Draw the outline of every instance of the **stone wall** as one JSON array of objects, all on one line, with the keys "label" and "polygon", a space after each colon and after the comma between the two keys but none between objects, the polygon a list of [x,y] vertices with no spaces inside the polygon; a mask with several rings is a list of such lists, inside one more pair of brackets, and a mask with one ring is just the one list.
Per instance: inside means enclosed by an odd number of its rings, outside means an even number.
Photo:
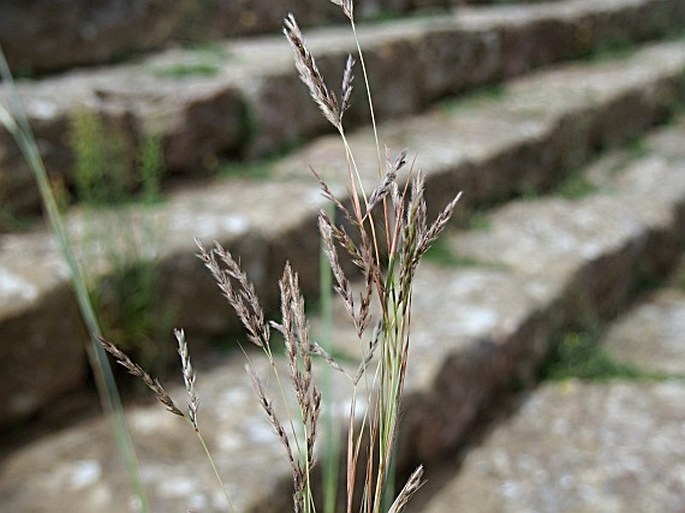
[{"label": "stone wall", "polygon": [[[328,0],[4,0],[0,5],[0,43],[15,74],[25,75],[60,71],[75,66],[99,64],[127,58],[138,53],[162,47],[171,43],[198,43],[221,38],[280,30],[285,15],[292,11],[304,26],[343,20],[340,9]],[[357,0],[356,6],[359,17],[366,18],[392,17],[412,9],[446,7],[454,0]]]},{"label": "stone wall", "polygon": [[0,43],[15,74],[21,74],[56,71],[79,65],[100,63],[123,58],[134,53],[159,47],[177,32],[183,21],[190,13],[194,2],[190,0],[5,0],[0,5]]}]

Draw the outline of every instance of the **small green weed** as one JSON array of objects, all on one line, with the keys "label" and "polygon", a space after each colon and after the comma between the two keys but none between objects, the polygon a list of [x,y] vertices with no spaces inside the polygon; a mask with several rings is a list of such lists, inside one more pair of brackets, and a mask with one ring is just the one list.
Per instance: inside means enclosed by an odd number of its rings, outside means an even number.
[{"label": "small green weed", "polygon": [[441,266],[453,268],[470,268],[477,267],[482,268],[503,270],[507,268],[506,263],[495,261],[485,261],[472,257],[457,254],[452,250],[444,239],[438,239],[429,249],[424,256],[426,260]]},{"label": "small green weed", "polygon": [[[407,13],[400,10],[383,9],[364,19],[365,23],[378,23],[378,24],[395,22],[407,17]],[[427,7],[423,7],[413,11],[411,16],[414,20],[419,19],[432,20],[445,15],[444,9]]]},{"label": "small green weed", "polygon": [[208,76],[215,76],[220,72],[222,63],[227,57],[227,53],[223,47],[213,44],[207,43],[194,45],[188,49],[189,59],[184,62],[158,67],[154,69],[154,75],[161,77],[175,79],[181,79],[189,77]]},{"label": "small green weed", "polygon": [[273,165],[273,159],[264,159],[252,162],[234,162],[236,161],[222,163],[219,167],[219,171],[220,175],[226,177],[241,178],[257,180],[265,179],[270,177]]},{"label": "small green weed", "polygon": [[[140,209],[159,201],[161,182],[164,168],[161,139],[154,134],[143,137],[136,155],[132,156],[130,137],[120,128],[106,126],[95,113],[80,110],[72,119],[70,136],[75,157],[75,169],[74,176],[77,199],[93,212],[88,218],[93,219],[92,226],[87,226],[87,234],[81,257],[96,310],[104,332],[112,335],[124,347],[147,365],[160,372],[171,355],[161,354],[157,340],[170,330],[174,308],[157,298],[158,273],[157,264],[149,255],[155,255],[162,231],[146,215],[136,216],[130,207],[135,201]],[[115,274],[100,282],[97,274],[90,263],[97,260],[97,255],[102,255]],[[138,235],[129,227],[134,223],[143,229]]]},{"label": "small green weed", "polygon": [[676,270],[672,279],[672,282],[676,288],[685,291],[685,261],[684,259],[680,266]]},{"label": "small green weed", "polygon": [[631,39],[627,36],[616,35],[616,36],[607,38],[600,41],[596,46],[589,48],[584,57],[585,62],[600,62],[625,59],[635,53],[637,47]]},{"label": "small green weed", "polygon": [[155,75],[166,78],[179,79],[196,76],[215,76],[219,73],[220,68],[217,64],[205,62],[199,62],[197,63],[183,63],[157,68],[155,71]]},{"label": "small green weed", "polygon": [[31,226],[33,220],[27,216],[16,213],[11,207],[2,207],[0,210],[0,233],[23,231],[27,229]]},{"label": "small green weed", "polygon": [[75,163],[74,176],[76,199],[87,205],[94,206],[114,205],[136,201],[147,203],[158,201],[160,197],[161,182],[164,169],[161,138],[155,134],[145,134],[141,141],[137,156],[131,156],[134,143],[129,135],[120,127],[106,125],[97,114],[87,110],[80,110],[75,112],[70,121],[70,140],[74,155]]},{"label": "small green weed", "polygon": [[639,136],[631,138],[627,145],[628,154],[631,159],[635,159],[646,156],[651,151],[647,139],[643,136]]},{"label": "small green weed", "polygon": [[435,264],[447,267],[470,267],[484,266],[489,265],[474,258],[456,255],[451,249],[444,239],[438,239],[425,254],[424,258],[428,261],[435,263]]},{"label": "small green weed", "polygon": [[489,219],[483,214],[474,214],[469,218],[467,222],[467,226],[469,229],[481,231],[486,231],[491,229],[492,225]]},{"label": "small green weed", "polygon": [[617,362],[604,350],[597,343],[597,338],[587,331],[567,333],[556,348],[550,362],[542,369],[541,378],[547,380],[561,380],[576,378],[598,381],[606,381],[615,379],[634,380],[655,380],[666,379],[664,375],[645,371],[632,365]]},{"label": "small green weed", "polygon": [[[279,162],[299,148],[304,144],[303,139],[297,138],[281,145],[264,156],[254,160],[234,161],[224,161],[219,164],[219,172],[221,176],[257,180],[267,179],[271,177],[274,166]],[[254,122],[253,118],[249,114],[245,117],[248,124],[248,128],[250,131],[250,124]]]},{"label": "small green weed", "polygon": [[75,112],[70,119],[70,140],[75,160],[74,178],[77,199],[89,205],[115,204],[121,202],[127,195],[129,179],[127,156],[127,137],[121,130],[105,126],[97,114],[87,110],[82,109]]},{"label": "small green weed", "polygon": [[485,212],[480,210],[471,210],[466,212],[457,219],[456,223],[460,228],[465,229],[479,231],[487,231],[491,229],[492,225]]},{"label": "small green weed", "polygon": [[587,179],[580,171],[574,171],[567,176],[555,189],[554,193],[559,196],[571,200],[580,199],[595,193],[597,192],[598,187]]},{"label": "small green weed", "polygon": [[506,90],[504,83],[498,82],[480,87],[473,92],[445,100],[441,104],[441,108],[443,112],[449,115],[472,108],[480,106],[483,102],[487,102],[500,100],[504,97]]},{"label": "small green weed", "polygon": [[148,134],[142,140],[138,158],[138,163],[140,186],[140,190],[139,199],[144,203],[149,204],[161,201],[161,183],[165,168],[163,160],[161,136],[155,134]]},{"label": "small green weed", "polygon": [[190,45],[188,48],[198,59],[214,60],[218,62],[230,57],[230,54],[225,47],[210,41],[201,42]]},{"label": "small green weed", "polygon": [[380,10],[375,13],[365,21],[372,23],[387,23],[395,21],[402,18],[403,14],[397,11],[393,10]]},{"label": "small green weed", "polygon": [[173,346],[169,344],[160,344],[160,340],[166,340],[177,309],[172,305],[158,300],[157,291],[159,276],[156,261],[145,259],[136,264],[125,268],[105,280],[94,292],[95,303],[102,319],[104,332],[119,341],[121,347],[134,354],[151,369],[158,373],[165,374],[174,358]]}]

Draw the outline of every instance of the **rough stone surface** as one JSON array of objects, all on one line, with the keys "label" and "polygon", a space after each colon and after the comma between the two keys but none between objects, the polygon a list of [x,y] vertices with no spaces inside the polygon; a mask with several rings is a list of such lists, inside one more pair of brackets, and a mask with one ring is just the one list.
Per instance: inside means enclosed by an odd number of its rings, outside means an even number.
[{"label": "rough stone surface", "polygon": [[[596,165],[590,175],[603,192],[573,201],[556,198],[513,202],[486,217],[490,230],[461,232],[448,237],[453,254],[480,262],[482,267],[458,270],[426,265],[417,283],[414,341],[401,445],[406,466],[416,460],[428,461],[462,442],[485,405],[514,382],[531,383],[535,367],[548,351],[550,334],[588,312],[600,318],[622,308],[638,278],[663,274],[682,249],[685,214],[683,120],[648,139],[639,159],[609,156],[610,170]],[[681,98],[685,52],[682,42],[650,46],[623,60],[572,65],[512,81],[497,98],[478,98],[422,116],[382,126],[388,145],[415,149],[428,178],[428,196],[435,208],[460,189],[466,189],[469,205],[498,201],[520,192],[550,188],[573,166],[584,162],[596,146],[618,144],[660,120]],[[322,199],[309,177],[304,187],[301,173],[311,162],[329,177],[336,164],[330,153],[339,142],[324,138],[275,166],[275,180],[265,183],[223,179],[175,193],[145,214],[135,211],[110,221],[77,212],[68,216],[78,250],[102,277],[114,271],[105,256],[119,237],[145,238],[152,227],[159,244],[148,248],[160,262],[163,278],[158,296],[180,301],[178,324],[199,337],[224,332],[231,321],[228,309],[195,255],[194,239],[219,240],[243,259],[268,309],[274,306],[275,282],[286,257],[300,270],[305,290],[314,291],[317,280],[314,214]],[[243,121],[245,104],[273,101],[256,116],[267,127],[249,143],[266,149],[297,135],[319,131],[320,115],[299,113],[300,105],[311,103],[304,93],[288,107],[297,124],[278,133],[278,122],[268,117],[288,102],[285,94],[297,79],[286,68],[283,44],[264,39],[257,44],[235,44],[230,94],[216,77],[189,77],[182,92],[161,76],[177,61],[172,51],[147,63],[159,82],[138,79],[136,74],[103,73],[95,94],[74,74],[59,78],[97,104],[105,116],[141,132],[141,125],[161,127],[167,142],[167,156],[180,167],[209,159],[223,148],[244,148],[239,131],[206,140],[221,116]],[[18,340],[18,344],[3,345],[0,356],[10,370],[0,381],[1,393],[11,398],[0,411],[0,422],[21,418],[84,381],[83,332],[66,286],[65,269],[45,232],[31,234],[3,236],[0,242],[0,340]],[[60,489],[71,495],[63,504],[86,511],[129,507],[117,492],[126,480],[113,463],[115,450],[104,442],[103,426],[72,430],[12,456],[0,470],[0,502],[46,509]],[[202,464],[184,457],[193,450],[174,429],[166,439],[136,429],[150,462],[143,475],[162,511],[219,508],[207,476],[193,473]],[[252,454],[257,470],[236,476],[244,505],[260,504],[288,478],[280,453],[257,454],[257,444],[216,441],[227,475],[235,475],[234,454]],[[389,68],[421,31],[406,31],[406,22],[371,35],[369,59]],[[42,116],[50,130],[65,129],[55,112],[72,101],[47,81],[33,85],[51,101],[27,103],[32,116]],[[396,84],[382,94],[397,98],[399,110],[420,108],[422,92]],[[227,424],[207,424],[217,438],[235,428],[229,401],[224,410]],[[313,39],[332,56],[343,56],[346,43],[324,41],[325,31]],[[92,225],[107,226],[108,242],[92,245]],[[257,481],[266,466],[275,471],[256,491],[240,479]],[[361,161],[373,161],[374,148],[359,144]],[[143,410],[149,425],[165,425],[161,417]],[[280,63],[261,76],[263,65],[276,55]],[[452,79],[432,78],[435,94]],[[177,91],[186,102],[176,111],[171,99]],[[235,387],[234,381],[209,378],[218,387]],[[69,154],[41,140],[66,162]],[[43,454],[54,454],[54,462],[40,463]],[[255,76],[261,77],[256,87],[244,93]],[[26,485],[37,465],[36,485]],[[26,373],[27,365],[39,371],[40,378]],[[406,39],[392,39],[395,31],[405,33]],[[518,20],[526,27],[526,10]],[[250,424],[245,432],[260,432]],[[68,459],[66,449],[79,455]],[[31,357],[40,350],[40,362]]]},{"label": "rough stone surface", "polygon": [[[0,42],[13,69],[20,73],[40,73],[62,71],[75,66],[106,63],[172,44],[192,42],[203,43],[229,37],[280,31],[285,15],[293,12],[302,26],[346,21],[340,9],[331,3],[314,0],[280,0],[276,5],[270,0],[218,0],[210,2],[200,2],[168,0],[110,0],[70,2],[65,0],[25,2],[21,0],[9,0],[0,6]],[[452,6],[452,0],[358,0],[355,4],[355,12],[358,19],[372,18],[384,14],[396,15],[423,8],[447,8]]]},{"label": "rough stone surface", "polygon": [[[610,137],[614,141],[639,132],[664,108],[664,102],[676,97],[677,81],[685,67],[685,47],[676,43],[651,47],[618,64],[600,63],[595,66],[572,66],[514,82],[501,98],[492,103],[477,100],[450,111],[439,111],[402,123],[391,123],[381,129],[391,147],[416,149],[428,179],[427,190],[434,211],[460,189],[468,191],[466,203],[472,205],[506,198],[515,192],[545,186],[558,180],[571,165],[585,159],[593,145]],[[194,237],[209,243],[216,238],[246,259],[248,270],[268,308],[274,305],[276,294],[274,284],[287,257],[300,269],[304,290],[316,291],[317,266],[308,264],[318,252],[314,215],[322,199],[309,175],[302,181],[307,161],[329,178],[336,163],[331,156],[332,140],[324,139],[274,167],[277,179],[267,182],[219,180],[171,195],[166,202],[150,208],[148,220],[127,214],[85,222],[77,212],[71,218],[71,231],[83,257],[99,276],[114,271],[104,258],[118,239],[143,241],[140,246],[153,254],[161,265],[162,279],[158,296],[178,302],[178,323],[208,335],[223,332],[230,322],[222,301],[208,275],[195,256]],[[6,252],[1,256],[3,273],[34,284],[39,290],[37,298],[49,298],[51,288],[67,281],[64,275],[50,271],[60,258],[44,232],[29,236],[6,236],[16,248],[12,255],[43,254],[41,261],[19,259]],[[627,186],[637,186],[668,198],[679,193],[678,178],[670,178],[667,162],[678,160],[677,137],[661,137],[659,144],[668,157],[655,157],[644,172],[641,164],[623,178]],[[578,278],[578,296],[583,298],[582,284],[592,280],[611,284],[596,291],[603,299],[595,305],[613,309],[629,285],[629,280],[614,281],[640,254],[640,244],[626,248],[622,266],[613,267],[610,276],[603,267]],[[619,240],[637,226],[629,204],[608,196],[595,200],[602,213],[625,212],[625,219],[607,233],[608,240]],[[525,207],[513,205],[502,217],[519,221],[502,221],[501,233],[513,233],[532,221]],[[0,325],[22,315],[14,298],[18,292],[10,287],[0,290],[3,308]],[[602,136],[593,129],[619,105],[633,116]],[[645,239],[656,248],[652,260],[657,269],[670,259],[675,241],[654,239]],[[509,240],[486,244],[504,244],[504,249],[465,243],[476,258],[506,257]],[[540,203],[536,216],[561,216],[574,205],[556,202],[549,206]],[[594,230],[583,225],[592,221],[582,216],[569,216],[569,232],[581,234]],[[87,227],[107,226],[108,239],[93,247]],[[357,144],[359,137],[350,136],[355,148],[361,148],[360,161],[373,161],[373,148]],[[661,219],[657,207],[647,203],[645,210],[658,223]],[[661,178],[661,188],[652,189],[654,176]],[[583,157],[567,152],[574,144]],[[41,275],[49,275],[52,280],[36,281]],[[82,339],[78,330],[70,340]],[[578,138],[569,140],[568,133],[575,133]],[[39,308],[41,299],[37,299],[32,308]],[[568,308],[582,308],[575,301]],[[569,245],[557,250],[563,255]],[[157,240],[148,241],[152,232]],[[43,329],[37,323],[32,330]],[[548,228],[550,234],[559,228]]]},{"label": "rough stone surface", "polygon": [[441,490],[435,493],[422,511],[436,513],[456,511],[486,513],[517,513],[531,511],[542,513],[592,512],[603,513],[625,512],[644,513],[655,511],[677,513],[685,509],[685,453],[682,440],[685,435],[685,386],[680,382],[649,384],[625,383],[595,384],[571,381],[561,384],[546,384],[534,392],[511,419],[498,426],[481,447],[468,453],[459,474]]},{"label": "rough stone surface", "polygon": [[[115,444],[110,424],[104,419],[98,419],[46,438],[13,454],[0,463],[0,499],[6,511],[50,511],[55,513],[104,511],[115,513],[136,511],[134,498]],[[260,408],[245,371],[243,354],[237,354],[232,357],[215,356],[215,363],[221,363],[212,372],[201,367],[196,390],[202,399],[198,418],[200,427],[237,511],[286,511],[292,503],[287,486],[290,471],[285,452]],[[127,416],[140,461],[140,472],[152,511],[181,512],[197,510],[219,513],[227,510],[226,500],[218,485],[198,439],[185,421],[168,413],[158,403],[129,409]],[[253,355],[257,371],[268,383],[275,384],[263,355]],[[177,386],[170,390],[180,406],[185,401],[183,388]],[[278,399],[277,389],[270,385],[266,392]]]},{"label": "rough stone surface", "polygon": [[[414,353],[420,370],[432,362],[436,370],[427,374],[436,376],[426,383],[414,383],[423,393],[406,415],[406,437],[413,446],[408,452],[419,455],[419,461],[433,458],[465,434],[484,403],[501,388],[511,386],[512,382],[533,383],[535,367],[549,351],[550,339],[566,325],[588,317],[598,321],[622,309],[644,272],[662,277],[675,264],[685,242],[681,228],[685,214],[685,181],[682,174],[684,158],[662,158],[648,153],[614,176],[613,184],[602,191],[574,201],[554,198],[513,202],[495,210],[484,219],[489,227],[446,234],[447,244],[458,257],[496,267],[489,271],[491,282],[477,282],[476,290],[489,294],[492,301],[520,289],[519,299],[478,310],[480,303],[467,293],[473,288],[460,284],[470,273],[465,271],[450,286],[446,273],[434,277],[425,290],[437,291],[444,287],[446,296],[437,303],[441,307],[422,310],[418,298]],[[484,319],[492,323],[489,330],[472,334],[465,348],[459,335],[449,336],[449,330],[436,337],[437,327],[450,325],[438,319],[452,317],[447,312],[460,310],[467,304],[465,318],[475,321]],[[423,336],[441,342],[429,344],[430,349],[420,349]],[[506,318],[518,309],[526,315]],[[425,321],[429,327],[424,333],[420,324]],[[451,333],[462,333],[463,328],[457,331],[458,322]],[[456,405],[452,408],[441,407],[445,403]],[[681,125],[669,130],[681,131]],[[476,311],[469,317],[469,307]],[[449,350],[452,343],[458,350]],[[485,274],[477,273],[481,281]]]},{"label": "rough stone surface", "polygon": [[[385,123],[378,128],[383,142],[392,152],[406,147],[417,156],[417,163],[428,178],[428,189],[436,204],[447,201],[452,191],[462,189],[468,192],[462,202],[476,205],[547,188],[559,182],[567,171],[585,163],[596,146],[614,145],[643,131],[662,117],[669,98],[679,96],[681,50],[673,47],[662,52],[655,46],[626,59],[587,66],[574,64],[509,81],[494,98],[468,98],[418,116]],[[305,177],[311,166],[329,180],[343,182],[346,178],[346,162],[337,137],[331,136],[322,138],[274,165],[274,174],[286,177]],[[365,130],[348,137],[365,177],[374,177],[376,152],[371,131]],[[365,185],[370,189],[374,184],[370,178]],[[649,70],[650,65],[662,71]],[[663,80],[657,78],[663,72]]]},{"label": "rough stone surface", "polygon": [[99,1],[41,0],[26,2],[22,0],[6,0],[0,8],[0,42],[10,65],[15,72],[24,73],[55,71],[78,65],[99,63],[127,56],[132,53],[159,47],[174,33],[178,31],[183,21],[193,11],[193,2],[185,0],[103,0]]},{"label": "rough stone surface", "polygon": [[[55,257],[55,247],[42,236],[19,237],[10,235],[0,238],[0,312],[0,329],[1,335],[0,356],[4,369],[0,377],[0,389],[5,399],[0,406],[0,420],[5,421],[22,417],[35,412],[54,398],[84,386],[87,369],[84,350],[85,333],[79,313],[67,284],[68,271],[59,258]],[[35,245],[30,252],[24,252],[27,243]],[[32,263],[33,259],[41,261],[42,265],[36,266]],[[43,243],[36,246],[36,241]]]},{"label": "rough stone surface", "polygon": [[498,513],[527,511],[546,512],[588,511],[613,512],[681,511],[685,504],[685,482],[682,477],[682,446],[685,388],[683,381],[682,328],[684,297],[681,289],[667,286],[647,296],[613,322],[599,343],[616,360],[626,362],[646,371],[676,376],[669,381],[656,383],[634,382],[595,384],[572,380],[559,384],[547,384],[532,392],[512,418],[497,426],[481,447],[473,449],[462,462],[448,463],[432,468],[433,478],[438,483],[420,498],[420,510],[434,513],[453,510]]},{"label": "rough stone surface", "polygon": [[[562,308],[575,277],[584,271],[599,275],[622,260],[621,247],[638,247],[633,263],[623,269],[628,275],[653,256],[654,245],[643,237],[648,231],[678,233],[681,221],[654,213],[681,210],[685,195],[681,163],[672,160],[670,171],[651,172],[644,166],[638,189],[609,188],[573,204],[558,200],[560,210],[546,218],[547,224],[562,228],[575,211],[594,218],[596,229],[577,234],[575,249],[594,242],[595,251],[572,261],[574,268],[556,274],[514,265],[463,268],[424,263],[416,283],[414,333],[400,446],[407,461],[431,461],[463,440],[482,408],[514,379],[531,380],[531,370],[547,351],[550,337],[571,313]],[[620,386],[598,390],[575,383],[536,394],[510,423],[504,425],[509,436],[516,437],[510,453],[503,442],[494,444],[497,457],[476,457],[476,478],[465,471],[469,491],[483,490],[488,482],[479,469],[486,468],[486,477],[510,468],[517,469],[509,487],[493,483],[491,489],[518,493],[507,506],[530,503],[533,510],[548,511],[590,499],[600,506],[620,507],[638,485],[643,488],[635,511],[647,511],[656,504],[669,508],[683,497],[678,473],[664,482],[656,480],[682,456],[671,442],[682,438],[682,385]],[[98,510],[127,511],[130,497],[105,425],[100,421],[83,426],[78,426],[9,455],[0,466],[0,497],[5,505],[30,511],[50,507],[57,513],[63,505],[73,512]],[[215,370],[201,371],[198,386],[202,398],[201,425],[240,511],[274,511],[288,507],[288,466],[250,391],[239,354],[225,361],[212,358]],[[130,410],[133,437],[140,447],[141,469],[154,509],[175,512],[194,508],[217,512],[224,506],[197,443],[184,423],[153,405]],[[618,230],[621,241],[607,239],[600,225],[620,226],[626,213],[620,209],[606,211],[596,207],[599,196],[619,199],[635,208],[628,222],[634,230]],[[507,234],[493,230],[490,237],[525,246],[531,243],[514,230]],[[523,253],[525,259],[542,258],[551,242],[539,239],[537,252]],[[605,430],[571,428],[576,418],[587,428],[591,420],[602,419]],[[345,412],[346,387],[335,385],[336,401]],[[572,464],[580,462],[581,469],[595,468],[564,478]],[[592,279],[586,284],[591,295],[606,284]],[[531,491],[543,488],[551,494],[539,500]],[[492,508],[474,511],[501,511],[495,494]],[[533,455],[519,458],[519,452],[531,446]],[[49,507],[57,493],[66,500]],[[530,215],[534,217],[538,205],[529,202]],[[651,156],[646,155],[634,165],[649,163]],[[482,506],[483,496],[475,495],[475,504]],[[629,174],[616,177],[616,184],[625,181]],[[645,196],[642,203],[635,199],[638,191]],[[522,476],[536,481],[518,482]],[[541,450],[552,446],[552,455]],[[570,412],[565,424],[563,411]],[[263,372],[269,366],[258,363]]]},{"label": "rough stone surface", "polygon": [[[208,246],[218,240],[237,255],[247,255],[245,266],[267,308],[273,308],[277,282],[286,257],[300,270],[305,290],[310,294],[317,281],[317,266],[308,265],[318,252],[317,239],[309,233],[316,233],[314,214],[323,201],[316,185],[269,183],[255,184],[227,181],[206,189],[182,191],[171,197],[168,203],[147,211],[145,216],[128,212],[73,215],[69,230],[78,255],[90,277],[107,275],[113,271],[112,251],[116,249],[119,264],[147,255],[159,263],[161,276],[157,295],[177,311],[175,322],[200,336],[210,336],[226,332],[235,322],[209,273],[196,257],[195,237]],[[53,397],[83,385],[86,367],[83,349],[87,339],[68,285],[68,272],[57,249],[48,234],[41,232],[30,235],[5,234],[0,241],[0,337],[4,342],[0,351],[3,363],[9,370],[0,377],[0,389],[5,397],[17,397],[16,403],[6,400],[0,408],[0,421],[5,422],[34,412]],[[36,377],[25,370],[34,359],[41,370]],[[240,198],[227,205],[227,198]],[[32,400],[19,399],[25,395]]]},{"label": "rough stone surface", "polygon": [[[35,82],[27,79],[18,85],[48,168],[55,178],[69,182],[73,163],[67,134],[68,120],[75,110],[86,107],[102,114],[108,123],[122,125],[129,132],[131,159],[135,154],[141,132],[153,130],[162,134],[166,157],[172,172],[196,173],[216,167],[219,156],[261,156],[298,143],[329,128],[297,78],[288,47],[280,35],[243,42],[223,42],[210,49],[171,49],[140,61],[110,68],[73,72]],[[526,72],[536,66],[583,54],[617,40],[633,41],[659,36],[681,25],[685,18],[685,8],[680,0],[575,0],[562,5],[507,6],[476,10],[464,9],[456,14],[400,20],[378,25],[360,26],[359,35],[369,66],[378,114],[382,119],[412,113],[445,95]],[[38,197],[24,163],[4,129],[0,134],[0,201],[18,212],[38,209]],[[333,28],[308,31],[308,43],[326,77],[339,77],[347,53],[356,51],[348,29]],[[347,119],[348,126],[368,122],[360,85]],[[609,129],[623,126],[624,112],[618,105],[614,114],[620,122],[605,121]],[[643,116],[630,114],[628,127]],[[600,134],[605,125],[593,126]]]}]

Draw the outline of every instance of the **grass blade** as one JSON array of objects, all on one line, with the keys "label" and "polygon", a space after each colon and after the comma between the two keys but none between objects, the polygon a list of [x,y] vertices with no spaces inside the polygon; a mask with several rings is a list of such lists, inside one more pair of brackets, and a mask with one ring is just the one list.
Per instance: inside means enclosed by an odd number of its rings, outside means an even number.
[{"label": "grass blade", "polygon": [[13,136],[29,166],[38,186],[46,216],[58,246],[70,270],[71,282],[81,314],[90,335],[90,343],[86,351],[95,377],[101,405],[110,417],[120,454],[124,460],[131,485],[138,500],[141,512],[148,513],[149,508],[142,484],[137,459],[123,411],[123,407],[110,365],[104,351],[98,342],[98,337],[102,335],[98,320],[87,288],[85,278],[72,247],[34,137],[29,125],[28,118],[18,96],[14,82],[2,48],[0,46],[0,76],[8,91],[10,100],[10,111],[0,104],[0,121]]}]

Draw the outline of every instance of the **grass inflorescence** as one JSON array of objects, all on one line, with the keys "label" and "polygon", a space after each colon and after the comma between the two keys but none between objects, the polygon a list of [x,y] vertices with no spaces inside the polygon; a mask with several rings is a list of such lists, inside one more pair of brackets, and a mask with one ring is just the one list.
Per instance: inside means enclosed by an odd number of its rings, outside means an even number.
[{"label": "grass inflorescence", "polygon": [[[340,492],[327,486],[323,503],[327,513],[341,503],[347,513],[399,513],[422,484],[423,467],[417,467],[397,494],[394,490],[394,458],[409,351],[413,284],[418,264],[448,223],[461,194],[456,194],[431,223],[427,218],[424,176],[409,163],[406,151],[381,151],[365,60],[357,37],[352,0],[332,0],[348,19],[358,48],[355,56],[349,55],[343,66],[339,93],[328,86],[293,15],[288,15],[283,30],[292,50],[299,75],[322,114],[338,133],[347,164],[347,198],[338,198],[316,170],[312,170],[332,208],[319,211],[318,228],[331,280],[357,337],[359,359],[356,363],[338,362],[330,351],[312,337],[297,272],[287,262],[279,279],[280,316],[269,321],[255,288],[235,255],[217,243],[209,247],[198,240],[199,256],[246,331],[248,341],[262,351],[274,376],[262,377],[246,351],[248,375],[266,417],[282,445],[292,471],[294,512],[313,513],[317,508],[314,472],[323,406],[326,400],[313,370],[319,362],[344,376],[349,384],[350,409],[344,427],[343,453],[345,489]],[[351,100],[357,65],[360,69],[369,106],[376,152],[377,185],[368,191],[353,149],[349,143],[343,121]],[[131,372],[143,380],[169,411],[186,419],[199,436],[195,382],[183,333],[177,331],[184,380],[189,397],[186,413],[171,403],[160,385],[104,338],[103,346]],[[278,397],[270,397],[265,385],[267,379],[278,384]],[[356,271],[354,280],[342,262],[352,263]],[[282,376],[276,361],[285,360],[286,376]],[[282,400],[286,415],[281,419],[276,403]],[[369,405],[359,417],[357,411],[359,403]],[[226,490],[214,466],[221,487]]]}]

